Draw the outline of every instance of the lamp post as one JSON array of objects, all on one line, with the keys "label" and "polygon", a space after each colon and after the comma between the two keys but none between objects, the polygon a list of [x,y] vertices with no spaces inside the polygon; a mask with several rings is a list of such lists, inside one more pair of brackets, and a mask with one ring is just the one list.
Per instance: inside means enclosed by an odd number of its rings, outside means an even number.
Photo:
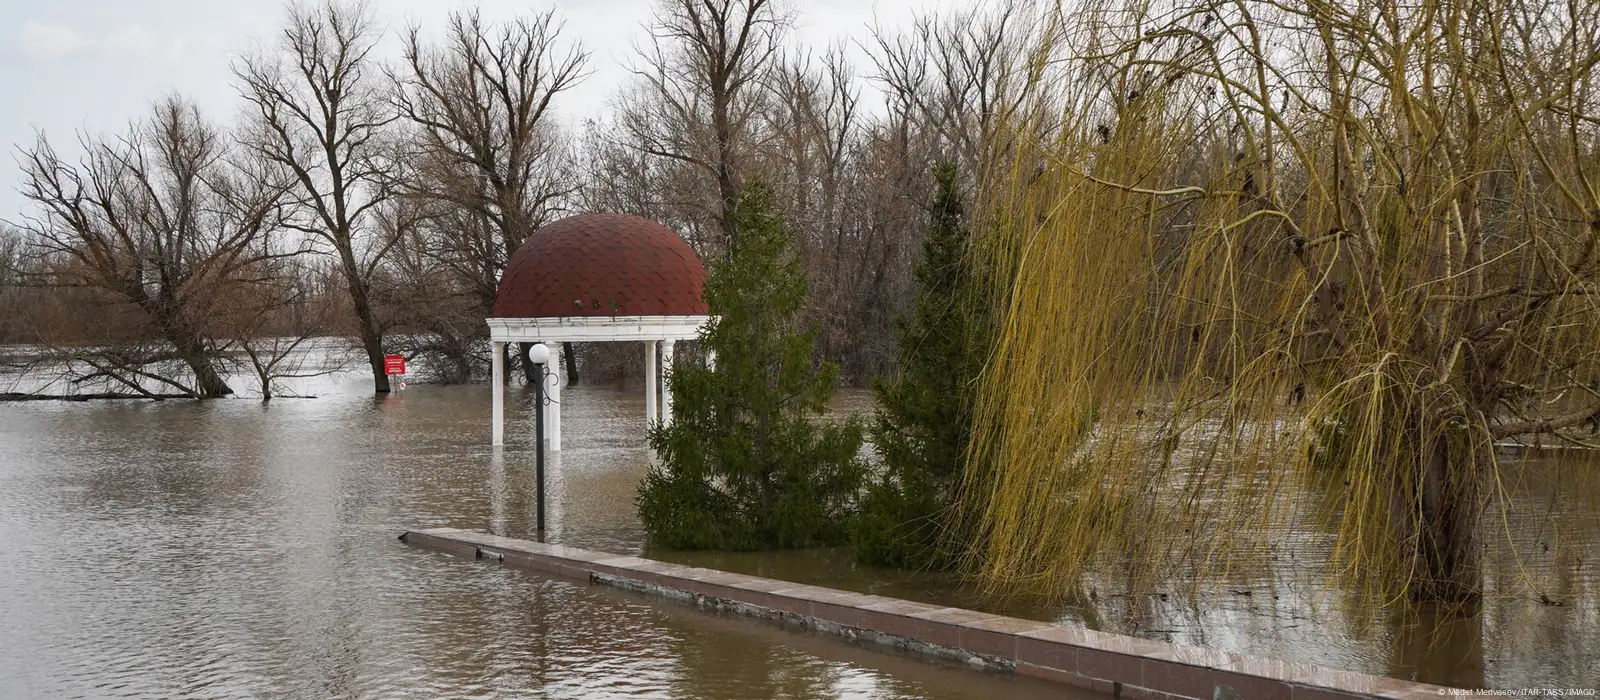
[{"label": "lamp post", "polygon": [[536,525],[538,540],[543,541],[545,529],[544,457],[545,447],[544,412],[545,396],[546,368],[550,360],[550,350],[544,343],[537,343],[528,348],[527,359],[535,366],[536,410]]}]

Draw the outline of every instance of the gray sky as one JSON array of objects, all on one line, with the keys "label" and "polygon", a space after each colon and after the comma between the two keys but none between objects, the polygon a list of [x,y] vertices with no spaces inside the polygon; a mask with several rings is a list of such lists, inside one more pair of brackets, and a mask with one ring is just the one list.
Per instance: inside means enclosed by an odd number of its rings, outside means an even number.
[{"label": "gray sky", "polygon": [[[238,53],[273,40],[285,10],[281,0],[0,0],[0,144],[7,156],[0,160],[0,219],[16,220],[25,205],[17,190],[16,146],[32,144],[37,130],[43,130],[64,154],[82,131],[98,133],[119,132],[165,94],[178,93],[193,98],[213,121],[231,121],[239,109],[229,65]],[[391,56],[393,34],[411,24],[437,25],[450,10],[477,5],[491,20],[553,7],[566,24],[564,36],[580,40],[592,54],[589,78],[559,101],[564,122],[602,113],[613,91],[628,78],[624,65],[635,42],[642,40],[654,0],[375,0],[380,19],[389,27]],[[871,26],[903,27],[911,17],[961,0],[788,0],[799,24],[794,40],[820,51],[831,43],[864,41]]]}]

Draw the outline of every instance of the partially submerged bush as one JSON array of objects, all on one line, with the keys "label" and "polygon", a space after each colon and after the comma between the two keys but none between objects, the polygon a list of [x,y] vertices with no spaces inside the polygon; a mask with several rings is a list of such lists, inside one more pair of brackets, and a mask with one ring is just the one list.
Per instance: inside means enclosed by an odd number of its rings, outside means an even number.
[{"label": "partially submerged bush", "polygon": [[866,563],[913,568],[947,568],[956,564],[972,530],[960,521],[956,499],[967,456],[978,371],[988,355],[987,315],[974,292],[974,276],[956,166],[948,162],[937,169],[938,192],[932,208],[933,224],[915,273],[919,289],[914,315],[899,323],[900,374],[876,387],[877,410],[871,435],[885,463],[863,498],[861,511],[851,534],[858,559]]},{"label": "partially submerged bush", "polygon": [[669,547],[691,549],[751,549],[818,546],[843,542],[866,467],[859,456],[863,430],[855,420],[825,427],[812,420],[824,412],[837,380],[837,366],[814,361],[815,332],[794,327],[806,294],[806,281],[796,262],[790,238],[765,186],[752,185],[740,196],[732,216],[736,232],[726,260],[714,266],[704,289],[713,319],[701,338],[702,347],[716,355],[715,370],[697,362],[669,370],[674,405],[674,423],[652,428],[649,439],[660,460],[647,475],[637,500],[641,518],[652,541]]}]

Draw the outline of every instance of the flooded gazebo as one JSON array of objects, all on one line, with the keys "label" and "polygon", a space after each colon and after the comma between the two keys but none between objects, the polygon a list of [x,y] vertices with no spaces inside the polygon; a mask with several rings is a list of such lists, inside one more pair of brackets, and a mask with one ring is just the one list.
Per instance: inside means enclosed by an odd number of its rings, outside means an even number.
[{"label": "flooded gazebo", "polygon": [[492,444],[504,445],[505,346],[509,343],[545,343],[550,349],[550,371],[546,384],[551,406],[544,412],[546,442],[550,450],[561,450],[561,388],[566,378],[561,354],[567,342],[642,342],[645,347],[646,421],[672,421],[671,397],[662,380],[664,368],[672,363],[675,341],[694,339],[709,318],[702,294],[705,272],[701,261],[681,237],[660,223],[632,215],[598,213],[575,215],[550,224],[532,233],[512,256],[499,284],[489,324],[493,353]]}]

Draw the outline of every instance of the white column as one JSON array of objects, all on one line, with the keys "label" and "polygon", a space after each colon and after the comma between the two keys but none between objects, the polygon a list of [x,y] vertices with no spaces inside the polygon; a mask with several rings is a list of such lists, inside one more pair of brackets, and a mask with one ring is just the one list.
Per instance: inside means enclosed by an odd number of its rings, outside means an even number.
[{"label": "white column", "polygon": [[492,342],[492,438],[492,445],[499,446],[504,444],[504,430],[503,426],[504,410],[504,360],[505,342]]},{"label": "white column", "polygon": [[561,451],[561,402],[562,372],[564,365],[561,355],[564,344],[559,342],[549,343],[551,362],[549,369],[548,395],[550,399],[550,403],[546,410],[546,414],[550,421],[547,434],[550,451]]},{"label": "white column", "polygon": [[675,340],[671,339],[661,340],[661,364],[663,372],[662,393],[662,414],[661,421],[664,426],[670,426],[672,422],[672,399],[670,385],[670,380],[673,364],[673,355]]},{"label": "white column", "polygon": [[705,352],[705,362],[708,370],[715,371],[716,359],[716,352],[708,348]]},{"label": "white column", "polygon": [[646,341],[645,346],[646,351],[645,360],[645,400],[646,422],[647,427],[653,426],[659,417],[657,405],[658,395],[658,383],[659,373],[657,361],[658,341]]}]

